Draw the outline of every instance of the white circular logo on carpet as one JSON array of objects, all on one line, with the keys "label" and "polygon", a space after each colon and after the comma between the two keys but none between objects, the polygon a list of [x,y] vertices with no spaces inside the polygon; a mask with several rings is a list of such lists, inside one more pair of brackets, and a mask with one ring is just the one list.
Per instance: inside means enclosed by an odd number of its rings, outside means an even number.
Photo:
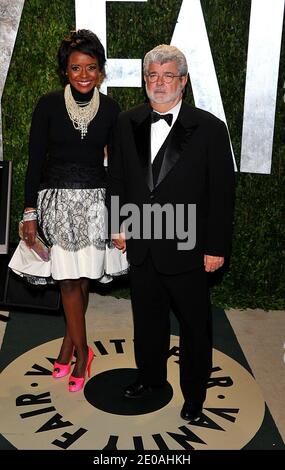
[{"label": "white circular logo on carpet", "polygon": [[183,401],[179,385],[178,347],[179,337],[171,336],[170,356],[168,362],[168,386],[163,392],[137,399],[128,399],[123,396],[123,388],[135,380],[135,365],[133,357],[133,343],[131,331],[119,330],[89,334],[89,345],[94,349],[95,357],[92,363],[91,378],[87,380],[83,392],[68,393],[68,377],[54,380],[51,375],[53,364],[61,343],[61,339],[54,340],[41,345],[23,354],[5,368],[0,377],[1,401],[1,416],[0,433],[18,449],[83,449],[96,450],[109,449],[128,450],[241,449],[253,438],[264,420],[265,404],[260,390],[252,375],[234,360],[219,351],[214,349],[213,368],[201,419],[193,425],[179,417]]}]

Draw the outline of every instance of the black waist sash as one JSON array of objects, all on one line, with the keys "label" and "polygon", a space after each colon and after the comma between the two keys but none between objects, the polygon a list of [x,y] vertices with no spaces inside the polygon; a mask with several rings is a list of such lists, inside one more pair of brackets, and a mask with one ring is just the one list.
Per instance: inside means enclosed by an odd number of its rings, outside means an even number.
[{"label": "black waist sash", "polygon": [[49,159],[43,171],[42,177],[40,185],[40,189],[58,188],[59,189],[67,188],[74,189],[89,189],[106,187],[106,171],[103,165],[99,166],[97,165],[68,162],[59,161],[55,159]]}]

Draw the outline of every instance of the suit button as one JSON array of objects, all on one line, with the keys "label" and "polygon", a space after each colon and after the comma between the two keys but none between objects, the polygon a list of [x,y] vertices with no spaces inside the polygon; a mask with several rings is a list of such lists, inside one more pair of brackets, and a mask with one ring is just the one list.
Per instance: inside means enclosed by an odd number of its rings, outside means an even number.
[{"label": "suit button", "polygon": [[154,199],[154,195],[152,193],[150,196],[150,200],[153,200]]}]

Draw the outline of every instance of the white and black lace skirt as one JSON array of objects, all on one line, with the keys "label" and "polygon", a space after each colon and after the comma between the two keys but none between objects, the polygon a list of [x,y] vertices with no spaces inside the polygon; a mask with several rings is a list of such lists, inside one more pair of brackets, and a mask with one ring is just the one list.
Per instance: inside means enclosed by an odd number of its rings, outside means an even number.
[{"label": "white and black lace skirt", "polygon": [[[112,277],[127,273],[128,267],[126,254],[115,248],[112,242],[106,241],[105,212],[105,188],[87,189],[55,189],[44,189],[39,192],[37,205],[38,215],[38,225],[50,248],[50,272],[45,282],[52,280],[77,279],[82,277],[97,279],[101,282],[108,282]],[[26,277],[31,282],[37,284],[45,283],[42,276],[38,276],[39,263],[34,264],[35,270],[33,273],[32,262]],[[13,266],[14,271],[25,274],[21,269]]]}]

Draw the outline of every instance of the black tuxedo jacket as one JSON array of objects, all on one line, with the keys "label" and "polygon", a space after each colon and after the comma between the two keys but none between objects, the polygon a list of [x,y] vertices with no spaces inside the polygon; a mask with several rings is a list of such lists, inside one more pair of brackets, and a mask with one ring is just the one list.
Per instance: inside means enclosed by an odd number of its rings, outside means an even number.
[{"label": "black tuxedo jacket", "polygon": [[[109,157],[108,179],[106,203],[110,217],[111,207],[110,196],[119,196],[120,206],[129,203],[135,204],[140,210],[140,222],[142,223],[142,209],[145,204],[171,204],[175,208],[177,204],[196,204],[196,244],[191,250],[179,250],[177,243],[181,240],[175,235],[173,239],[166,239],[164,223],[163,239],[144,239],[141,232],[141,238],[127,240],[127,252],[130,263],[140,266],[149,251],[157,269],[162,273],[173,274],[186,271],[203,265],[204,254],[219,256],[227,256],[230,251],[232,228],[234,189],[234,168],[227,129],[223,122],[211,114],[182,102],[181,109],[164,148],[156,184],[153,183],[150,149],[150,104],[143,104],[120,114],[114,140],[114,146]],[[188,212],[185,208],[185,228],[189,227],[187,217]],[[111,227],[109,216],[109,232]]]}]

